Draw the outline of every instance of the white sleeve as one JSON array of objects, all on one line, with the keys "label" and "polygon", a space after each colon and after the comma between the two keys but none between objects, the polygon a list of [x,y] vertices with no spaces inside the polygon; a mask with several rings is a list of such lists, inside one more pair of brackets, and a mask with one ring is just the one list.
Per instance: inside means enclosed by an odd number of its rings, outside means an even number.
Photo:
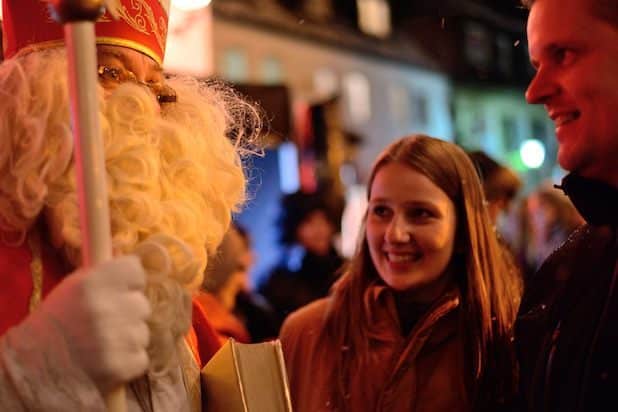
[{"label": "white sleeve", "polygon": [[52,412],[78,411],[105,412],[104,400],[93,381],[73,361],[65,339],[56,326],[46,318],[39,317],[34,313],[19,325],[7,331],[0,339],[0,410],[15,412],[35,412],[39,411]]}]

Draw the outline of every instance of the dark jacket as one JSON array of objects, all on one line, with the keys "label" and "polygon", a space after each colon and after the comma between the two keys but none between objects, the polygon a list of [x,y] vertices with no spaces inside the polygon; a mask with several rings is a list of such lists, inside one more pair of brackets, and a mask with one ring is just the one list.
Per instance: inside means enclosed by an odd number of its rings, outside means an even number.
[{"label": "dark jacket", "polygon": [[269,302],[261,295],[255,292],[241,291],[236,297],[236,302],[234,310],[234,314],[245,324],[251,337],[251,341],[255,343],[271,340],[276,338],[279,332],[279,324],[275,313]]},{"label": "dark jacket", "polygon": [[290,253],[286,253],[278,266],[274,269],[265,285],[261,288],[260,292],[271,304],[276,314],[278,331],[285,318],[292,312],[316,300],[327,296],[331,287],[338,277],[340,268],[344,265],[344,260],[333,247],[326,256],[319,256],[300,248],[290,249]]},{"label": "dark jacket", "polygon": [[526,288],[515,329],[516,343],[520,366],[521,409],[532,412],[549,411],[572,412],[618,410],[618,355],[618,269],[617,265],[618,247],[617,236],[618,190],[606,187],[599,192],[595,190],[599,183],[590,184],[581,178],[571,175],[563,181],[564,190],[586,220],[593,223],[576,230],[545,262]]}]

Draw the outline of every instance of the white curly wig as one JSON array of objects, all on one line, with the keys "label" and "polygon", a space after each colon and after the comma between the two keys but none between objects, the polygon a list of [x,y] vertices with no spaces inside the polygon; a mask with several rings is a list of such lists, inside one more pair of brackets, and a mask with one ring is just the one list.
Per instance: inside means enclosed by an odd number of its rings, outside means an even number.
[{"label": "white curly wig", "polygon": [[[178,102],[160,107],[147,89],[133,84],[122,85],[106,98],[100,89],[101,122],[106,162],[113,250],[115,254],[135,253],[140,256],[149,276],[148,294],[153,306],[152,337],[158,333],[166,341],[174,340],[186,332],[190,319],[190,305],[186,291],[192,291],[201,285],[208,254],[214,253],[228,228],[232,214],[243,202],[245,194],[245,178],[242,165],[243,141],[252,140],[259,131],[259,117],[255,109],[238,98],[225,87],[215,84],[207,85],[188,78],[174,78],[167,83],[177,91]],[[81,243],[73,158],[73,143],[69,119],[65,50],[59,48],[41,51],[5,61],[0,66],[0,219],[0,234],[5,243],[20,244],[41,213],[45,215],[52,242],[73,266],[79,266]]]}]

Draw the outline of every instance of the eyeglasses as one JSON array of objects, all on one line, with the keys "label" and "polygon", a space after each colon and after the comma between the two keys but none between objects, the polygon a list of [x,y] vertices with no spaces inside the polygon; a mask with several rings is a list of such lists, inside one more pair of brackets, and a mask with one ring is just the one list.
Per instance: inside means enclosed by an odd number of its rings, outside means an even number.
[{"label": "eyeglasses", "polygon": [[123,83],[130,82],[147,87],[151,90],[156,97],[159,104],[172,103],[177,102],[177,96],[175,90],[166,84],[159,82],[145,82],[138,80],[136,75],[131,71],[124,69],[102,65],[98,65],[98,74],[100,82],[104,87],[111,88],[117,87]]}]

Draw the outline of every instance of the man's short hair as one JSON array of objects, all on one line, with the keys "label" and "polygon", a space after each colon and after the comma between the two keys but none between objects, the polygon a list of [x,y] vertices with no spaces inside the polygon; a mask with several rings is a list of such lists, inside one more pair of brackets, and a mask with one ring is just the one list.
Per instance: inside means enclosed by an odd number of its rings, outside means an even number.
[{"label": "man's short hair", "polygon": [[[618,27],[618,1],[614,0],[588,0],[592,9],[592,14],[598,18]],[[529,10],[533,6],[536,0],[521,0],[522,5]]]}]

